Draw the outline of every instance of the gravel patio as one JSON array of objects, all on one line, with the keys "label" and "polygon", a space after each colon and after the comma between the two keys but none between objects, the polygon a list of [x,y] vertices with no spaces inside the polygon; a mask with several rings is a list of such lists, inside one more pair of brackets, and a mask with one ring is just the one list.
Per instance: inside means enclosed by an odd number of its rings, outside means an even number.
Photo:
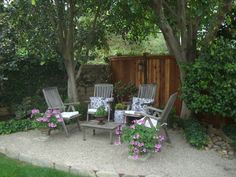
[{"label": "gravel patio", "polygon": [[59,169],[73,173],[78,173],[85,175],[101,177],[110,176],[130,176],[169,177],[236,177],[236,158],[231,160],[220,157],[220,155],[213,150],[196,150],[186,143],[183,134],[181,130],[175,131],[169,131],[172,142],[172,145],[165,145],[161,152],[153,154],[147,161],[136,161],[128,158],[128,149],[126,144],[118,145],[109,145],[109,134],[102,131],[97,131],[95,136],[92,135],[92,131],[87,131],[87,141],[83,141],[82,132],[77,131],[75,127],[71,130],[69,138],[66,138],[63,131],[55,131],[50,137],[38,130],[34,130],[26,132],[22,132],[9,135],[0,135],[0,152],[17,159],[29,162],[36,165],[50,167]]}]

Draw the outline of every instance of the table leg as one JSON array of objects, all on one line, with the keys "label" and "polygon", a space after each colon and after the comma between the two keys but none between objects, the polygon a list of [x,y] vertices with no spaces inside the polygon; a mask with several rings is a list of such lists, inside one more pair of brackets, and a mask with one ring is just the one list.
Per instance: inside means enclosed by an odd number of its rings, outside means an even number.
[{"label": "table leg", "polygon": [[110,131],[110,144],[113,144],[113,131]]},{"label": "table leg", "polygon": [[86,141],[86,128],[83,128],[83,140]]},{"label": "table leg", "polygon": [[93,135],[95,135],[95,129],[93,129]]}]

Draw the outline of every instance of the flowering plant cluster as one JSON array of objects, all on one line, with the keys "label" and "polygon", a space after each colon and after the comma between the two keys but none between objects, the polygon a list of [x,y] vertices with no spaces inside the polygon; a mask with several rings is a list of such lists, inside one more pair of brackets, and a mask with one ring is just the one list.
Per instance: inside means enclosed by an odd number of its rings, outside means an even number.
[{"label": "flowering plant cluster", "polygon": [[129,146],[129,155],[133,157],[133,159],[137,159],[142,155],[143,155],[148,152],[160,152],[162,147],[162,144],[164,140],[165,139],[163,135],[158,135],[159,129],[158,127],[154,127],[148,128],[150,127],[145,127],[144,124],[145,122],[142,120],[135,121],[137,120],[135,120],[133,125],[130,126],[123,129],[123,133],[122,137],[124,141],[129,143],[128,148]]},{"label": "flowering plant cluster", "polygon": [[59,123],[63,122],[63,118],[61,117],[60,110],[58,109],[48,109],[44,114],[42,113],[37,109],[33,109],[31,112],[31,118],[35,118],[35,120],[39,122],[46,123],[49,128],[57,128]]}]

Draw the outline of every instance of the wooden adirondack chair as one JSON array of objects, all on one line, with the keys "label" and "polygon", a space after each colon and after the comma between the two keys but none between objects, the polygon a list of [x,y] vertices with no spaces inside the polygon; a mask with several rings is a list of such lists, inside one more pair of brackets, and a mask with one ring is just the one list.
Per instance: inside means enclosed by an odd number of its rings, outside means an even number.
[{"label": "wooden adirondack chair", "polygon": [[[94,97],[102,97],[103,99],[107,99],[108,107],[108,121],[110,121],[111,108],[110,104],[113,100],[113,84],[95,84],[94,91]],[[91,105],[91,101],[88,105],[87,118],[87,122],[89,119],[89,115],[94,115],[97,109],[96,108],[92,108]]]},{"label": "wooden adirondack chair", "polygon": [[[136,104],[135,101],[140,101],[142,102],[143,100],[143,103],[137,103],[138,105],[138,107],[143,107],[145,105],[151,105],[153,104],[155,100],[156,92],[157,85],[155,84],[143,84],[139,86],[138,96],[137,97],[133,97],[132,103],[127,103],[129,104],[127,108],[127,110],[137,111],[131,106]],[[146,101],[148,102],[145,102]]]},{"label": "wooden adirondack chair", "polygon": [[138,97],[141,98],[153,99],[154,100],[156,95],[156,91],[157,85],[155,84],[143,84],[139,86]]},{"label": "wooden adirondack chair", "polygon": [[[76,103],[63,103],[58,91],[57,87],[49,87],[43,89],[43,93],[48,107],[50,109],[59,109],[61,113],[61,116],[63,119],[62,125],[64,129],[67,136],[68,136],[68,131],[64,121],[65,121],[67,121],[71,119],[76,119],[77,121],[77,125],[80,131],[80,126],[79,117],[80,115],[78,111],[75,111],[74,105],[79,104],[78,102]],[[69,107],[66,109],[67,105]],[[50,130],[49,133],[50,135]],[[70,111],[71,110],[73,111]]]},{"label": "wooden adirondack chair", "polygon": [[169,143],[171,142],[167,131],[167,120],[170,113],[172,109],[174,104],[177,97],[177,91],[176,93],[172,94],[169,98],[163,110],[148,106],[145,108],[153,111],[153,113],[152,115],[144,113],[141,114],[145,117],[140,120],[142,120],[143,119],[145,123],[144,124],[145,126],[150,127],[156,127],[158,123],[164,129],[166,136],[167,140]]}]

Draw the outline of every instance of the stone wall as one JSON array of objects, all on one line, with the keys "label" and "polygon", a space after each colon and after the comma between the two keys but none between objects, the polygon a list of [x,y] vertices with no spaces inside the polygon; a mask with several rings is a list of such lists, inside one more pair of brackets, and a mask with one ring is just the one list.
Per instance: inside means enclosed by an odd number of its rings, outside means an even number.
[{"label": "stone wall", "polygon": [[84,101],[89,100],[89,97],[93,96],[94,92],[94,84],[103,83],[111,83],[111,74],[110,70],[109,65],[105,64],[101,65],[95,65],[85,64],[87,65],[83,65],[80,71],[78,72],[77,77],[77,87],[79,95],[79,101]]}]

